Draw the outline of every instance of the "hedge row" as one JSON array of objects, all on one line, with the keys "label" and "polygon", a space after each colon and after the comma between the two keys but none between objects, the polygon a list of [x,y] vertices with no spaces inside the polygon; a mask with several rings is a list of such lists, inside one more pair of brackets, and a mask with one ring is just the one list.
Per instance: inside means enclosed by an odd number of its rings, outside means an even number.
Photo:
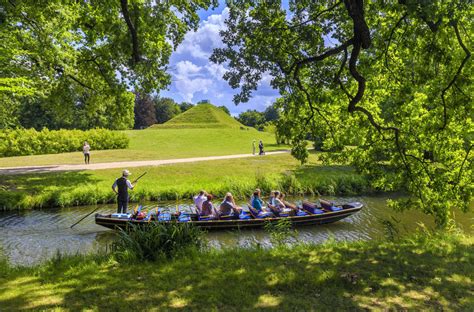
[{"label": "hedge row", "polygon": [[0,157],[19,156],[45,154],[54,154],[66,152],[82,151],[83,142],[87,141],[93,150],[115,149],[119,149],[128,147],[129,141],[128,137],[123,133],[105,129],[95,129],[83,131],[81,130],[48,130],[46,128],[40,131],[33,129],[7,129],[0,131]]}]

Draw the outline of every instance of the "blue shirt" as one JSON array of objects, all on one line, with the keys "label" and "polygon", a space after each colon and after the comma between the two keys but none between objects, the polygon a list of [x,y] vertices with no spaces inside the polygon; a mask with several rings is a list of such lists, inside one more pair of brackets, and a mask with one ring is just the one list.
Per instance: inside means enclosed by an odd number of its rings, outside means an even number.
[{"label": "blue shirt", "polygon": [[252,202],[252,206],[259,211],[261,211],[263,207],[263,202],[260,198],[256,197],[254,197]]}]

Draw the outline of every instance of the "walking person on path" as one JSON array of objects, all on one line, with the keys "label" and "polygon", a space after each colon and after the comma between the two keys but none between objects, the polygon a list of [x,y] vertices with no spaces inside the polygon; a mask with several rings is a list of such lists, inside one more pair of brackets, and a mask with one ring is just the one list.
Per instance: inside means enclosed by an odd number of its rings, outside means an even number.
[{"label": "walking person on path", "polygon": [[122,177],[116,179],[112,186],[112,190],[117,194],[117,202],[118,204],[117,213],[126,213],[127,211],[129,197],[128,192],[129,189],[133,190],[134,186],[128,179],[129,174],[130,176],[130,172],[127,170],[123,170]]},{"label": "walking person on path", "polygon": [[87,141],[84,141],[83,147],[83,151],[85,164],[89,164],[90,162],[90,146]]},{"label": "walking person on path", "polygon": [[265,154],[264,149],[263,143],[261,139],[259,142],[259,155],[263,155]]},{"label": "walking person on path", "polygon": [[252,145],[252,154],[255,155],[256,149],[256,140],[253,140]]}]

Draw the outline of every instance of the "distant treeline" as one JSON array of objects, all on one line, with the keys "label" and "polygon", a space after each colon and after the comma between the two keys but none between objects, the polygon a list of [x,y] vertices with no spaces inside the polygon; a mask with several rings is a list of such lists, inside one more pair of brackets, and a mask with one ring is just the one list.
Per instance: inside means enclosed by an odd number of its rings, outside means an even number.
[{"label": "distant treeline", "polygon": [[85,131],[79,130],[48,130],[46,128],[40,131],[33,129],[6,129],[0,131],[0,157],[17,156],[61,153],[66,152],[81,151],[83,143],[86,140],[94,150],[115,149],[127,148],[129,143],[128,137],[122,132],[103,129],[93,129]]},{"label": "distant treeline", "polygon": [[271,125],[277,120],[279,119],[279,111],[275,105],[275,104],[270,105],[272,106],[268,106],[264,112],[259,112],[256,110],[248,110],[244,112],[240,113],[236,119],[241,123],[247,126],[253,127],[259,130],[263,131],[265,127],[269,127]]}]

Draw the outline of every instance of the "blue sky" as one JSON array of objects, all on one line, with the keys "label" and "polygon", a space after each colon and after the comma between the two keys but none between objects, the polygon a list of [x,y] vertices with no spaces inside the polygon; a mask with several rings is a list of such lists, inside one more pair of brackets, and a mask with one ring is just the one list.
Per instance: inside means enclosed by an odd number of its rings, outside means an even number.
[{"label": "blue sky", "polygon": [[222,2],[215,10],[201,10],[199,14],[201,21],[197,31],[186,34],[185,39],[171,55],[168,72],[172,75],[172,82],[168,89],[160,92],[160,96],[173,98],[178,103],[186,101],[194,104],[201,100],[206,99],[217,106],[224,105],[230,110],[232,115],[237,115],[241,112],[251,109],[262,111],[274,102],[278,96],[278,92],[269,85],[271,77],[264,75],[262,82],[257,91],[253,93],[252,99],[247,103],[242,103],[237,106],[232,101],[233,96],[237,91],[231,88],[222,76],[227,70],[225,66],[212,63],[209,58],[214,48],[223,46],[219,33],[225,26],[224,22],[228,14],[228,10]]}]

